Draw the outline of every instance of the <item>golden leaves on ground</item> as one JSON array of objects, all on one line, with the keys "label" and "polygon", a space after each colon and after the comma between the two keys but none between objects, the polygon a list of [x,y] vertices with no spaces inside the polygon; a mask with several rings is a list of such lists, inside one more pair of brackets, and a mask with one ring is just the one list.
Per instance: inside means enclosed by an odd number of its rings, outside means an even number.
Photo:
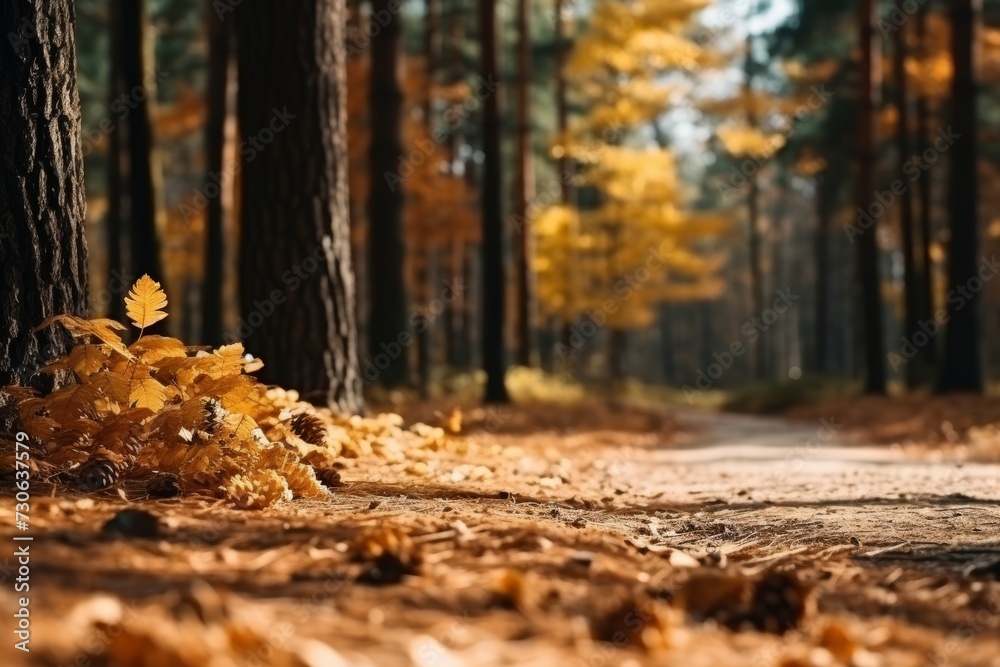
[{"label": "golden leaves on ground", "polygon": [[[43,326],[61,325],[79,341],[70,352],[42,370],[70,373],[69,383],[43,398],[30,389],[12,386],[2,391],[17,408],[20,428],[42,444],[35,461],[48,475],[87,491],[100,491],[126,478],[150,479],[169,474],[172,488],[221,496],[242,509],[262,509],[291,497],[324,498],[341,482],[335,464],[336,457],[376,455],[390,461],[403,459],[410,450],[442,447],[444,431],[418,424],[415,430],[404,429],[397,415],[383,415],[370,419],[333,413],[299,401],[297,392],[266,388],[249,374],[264,364],[246,353],[240,342],[214,350],[188,345],[171,337],[142,335],[127,347],[116,332],[126,328],[110,319],[90,320],[64,315],[47,318]],[[165,318],[166,298],[159,284],[145,275],[133,287],[126,301],[128,315],[140,330]],[[14,467],[14,447],[0,437],[0,470]]]},{"label": "golden leaves on ground", "polygon": [[153,280],[147,275],[143,275],[133,286],[125,300],[126,308],[126,313],[136,327],[143,329],[166,318],[168,314],[163,310],[167,304],[166,296],[159,283]]},{"label": "golden leaves on ground", "polygon": [[[291,628],[276,636],[275,629],[283,620],[241,598],[214,589],[205,584],[196,584],[180,594],[173,594],[166,605],[146,604],[140,608],[109,596],[94,596],[70,609],[60,628],[60,635],[44,649],[52,664],[67,664],[84,657],[88,663],[131,665],[150,667],[236,667],[248,664],[269,665],[273,667],[344,667],[355,664],[324,643],[297,635]],[[106,638],[95,643],[94,637]]]}]

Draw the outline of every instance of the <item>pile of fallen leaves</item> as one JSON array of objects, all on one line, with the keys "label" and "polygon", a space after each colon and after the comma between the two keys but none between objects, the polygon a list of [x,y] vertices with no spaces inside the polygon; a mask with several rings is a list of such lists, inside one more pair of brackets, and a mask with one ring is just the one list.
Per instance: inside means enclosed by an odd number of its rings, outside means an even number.
[{"label": "pile of fallen leaves", "polygon": [[[106,489],[126,479],[146,483],[149,496],[160,497],[197,492],[225,498],[241,509],[261,509],[291,497],[324,498],[339,482],[337,459],[375,454],[390,459],[401,459],[409,449],[441,448],[447,439],[443,430],[422,424],[404,430],[401,416],[385,414],[372,418],[339,414],[299,401],[296,392],[263,386],[250,374],[264,364],[246,353],[241,343],[212,348],[189,346],[174,338],[143,334],[146,328],[165,318],[167,301],[159,283],[144,275],[125,298],[127,315],[140,332],[136,341],[126,346],[118,333],[127,327],[111,319],[85,319],[65,314],[47,318],[38,329],[60,324],[78,341],[68,354],[51,362],[42,371],[67,376],[62,387],[43,397],[31,388],[13,386],[2,389],[0,403],[17,411],[16,430],[25,431],[36,445],[31,462],[34,475],[90,492]],[[16,460],[14,434],[0,434],[0,472],[14,470]]]}]

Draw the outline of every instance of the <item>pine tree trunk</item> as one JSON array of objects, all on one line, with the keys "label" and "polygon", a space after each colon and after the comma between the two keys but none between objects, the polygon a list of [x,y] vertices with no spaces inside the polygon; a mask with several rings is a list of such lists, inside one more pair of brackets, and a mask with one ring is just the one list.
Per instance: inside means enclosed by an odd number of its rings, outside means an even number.
[{"label": "pine tree trunk", "polygon": [[[105,229],[107,254],[107,283],[110,296],[107,316],[118,321],[124,321],[124,295],[119,291],[129,288],[131,281],[124,277],[126,272],[123,260],[123,197],[122,122],[117,114],[111,112],[108,116],[112,125],[107,135],[108,143],[106,164],[108,205]],[[109,111],[122,94],[123,88],[121,8],[121,0],[112,0],[109,4],[109,22],[110,42],[108,104]]]},{"label": "pine tree trunk", "polygon": [[63,313],[85,316],[87,309],[87,261],[80,103],[76,78],[75,11],[71,0],[6,0],[0,4],[0,34],[5,36],[0,56],[0,260],[3,287],[0,298],[0,386],[30,382],[32,373],[49,357],[65,352],[67,339],[51,329],[33,335],[32,330],[47,316]]},{"label": "pine tree trunk", "polygon": [[816,276],[816,288],[814,324],[815,328],[815,370],[820,374],[828,371],[829,344],[828,339],[830,300],[830,264],[829,260],[830,226],[832,214],[832,200],[830,196],[832,176],[828,173],[818,175],[816,187],[816,211],[817,225],[814,243],[814,256]]},{"label": "pine tree trunk", "polygon": [[246,0],[236,9],[239,67],[238,104],[241,136],[245,138],[241,212],[240,297],[242,316],[238,330],[249,350],[266,362],[261,374],[264,381],[299,390],[307,398],[346,412],[359,412],[363,407],[358,361],[354,279],[351,268],[347,178],[345,0],[314,0],[284,4],[265,0]]},{"label": "pine tree trunk", "polygon": [[210,2],[208,8],[209,45],[207,99],[208,111],[205,132],[205,145],[207,173],[202,192],[207,200],[205,225],[206,229],[204,264],[205,268],[204,283],[201,297],[202,341],[208,344],[219,344],[223,336],[223,290],[225,255],[223,208],[223,188],[230,186],[223,178],[224,169],[225,127],[227,115],[228,85],[228,72],[230,60],[230,42],[229,23],[225,22]]},{"label": "pine tree trunk", "polygon": [[[912,342],[919,331],[919,322],[928,316],[923,310],[919,292],[920,280],[917,265],[917,241],[914,231],[913,197],[910,188],[906,187],[903,193],[899,196],[901,239],[904,263],[904,325],[906,338]],[[893,58],[893,77],[895,81],[895,105],[897,109],[897,128],[896,143],[898,167],[901,174],[910,158],[908,77],[906,72],[907,44],[907,21],[897,28]],[[917,386],[923,373],[920,367],[921,356],[907,362],[905,369],[905,375],[908,388]]]},{"label": "pine tree trunk", "polygon": [[[760,192],[757,169],[748,176],[747,212],[749,261],[750,267],[750,297],[751,310],[754,317],[759,317],[763,310],[764,295],[761,246],[763,242],[760,231]],[[748,34],[746,40],[746,50],[744,66],[744,94],[747,106],[746,113],[748,127],[756,128],[758,121],[753,106],[753,87],[755,71],[755,63],[753,53],[753,34]],[[767,376],[768,360],[768,341],[762,338],[757,341],[754,351],[755,368],[754,372],[757,379],[761,379]],[[751,18],[757,10],[755,5],[750,14]]]},{"label": "pine tree trunk", "polygon": [[[423,103],[423,118],[428,137],[433,137],[436,120],[434,115],[436,79],[440,47],[440,0],[427,0],[424,31],[424,53],[426,80]],[[421,393],[425,397],[429,395],[432,381],[434,338],[441,324],[431,316],[426,326],[415,331],[418,382]],[[437,249],[425,245],[421,250],[423,256],[416,260],[419,264],[418,286],[420,290],[420,307],[426,307],[432,302],[438,256]]]},{"label": "pine tree trunk", "polygon": [[[483,367],[487,375],[485,398],[486,403],[505,403],[509,401],[505,383],[506,364],[504,338],[506,305],[502,203],[501,147],[499,101],[497,93],[493,92],[483,100],[482,136],[484,156],[482,186],[482,213],[483,217],[482,270],[483,295],[482,342]],[[497,63],[495,0],[479,0],[479,18],[482,80],[500,86],[500,73]]]},{"label": "pine tree trunk", "polygon": [[660,344],[661,366],[663,383],[672,384],[677,381],[677,371],[675,351],[676,343],[673,326],[674,308],[670,303],[664,303],[660,305],[659,314]]},{"label": "pine tree trunk", "polygon": [[963,303],[960,308],[950,309],[950,317],[945,334],[944,360],[939,386],[941,392],[966,391],[981,393],[983,384],[980,365],[978,303],[983,284],[977,273],[978,232],[977,127],[977,102],[978,92],[977,73],[981,16],[981,0],[951,0],[953,78],[951,94],[951,128],[957,137],[951,151],[949,191],[950,242],[948,256],[948,284],[961,293]]},{"label": "pine tree trunk", "polygon": [[153,135],[151,107],[155,104],[157,74],[154,66],[152,44],[149,40],[145,0],[126,0],[121,3],[121,29],[125,94],[125,112],[128,131],[131,268],[137,277],[146,274],[158,281],[165,280],[160,252],[159,231],[163,228],[162,185],[162,175]]},{"label": "pine tree trunk", "polygon": [[[555,92],[557,136],[561,142],[566,142],[569,115],[567,89],[565,70],[567,54],[564,14],[565,0],[555,0],[554,8],[555,32]],[[558,159],[559,177],[562,205],[566,207],[574,207],[575,199],[572,176],[575,171],[575,166],[564,145]],[[557,340],[565,349],[570,347],[573,320],[559,322]],[[567,372],[572,371],[573,365],[572,357],[567,357],[564,361],[562,371]],[[573,286],[572,274],[576,269],[572,266],[567,266],[567,286]],[[554,354],[555,359],[559,356]]]},{"label": "pine tree trunk", "polygon": [[534,339],[536,328],[533,275],[533,258],[534,248],[531,225],[528,216],[529,205],[534,198],[534,179],[530,99],[531,93],[531,58],[530,5],[528,0],[517,0],[517,65],[518,77],[516,91],[516,168],[514,188],[514,210],[517,271],[518,336],[517,363],[529,367],[536,364]]},{"label": "pine tree trunk", "polygon": [[[934,265],[931,253],[931,247],[933,240],[933,206],[932,191],[934,167],[929,166],[918,181],[918,192],[920,216],[921,270],[921,297],[924,302],[923,309],[930,317],[936,313],[934,301],[933,283]],[[918,138],[916,145],[920,152],[929,147],[929,101],[926,95],[920,92],[917,97],[916,111],[917,121],[916,133]],[[926,33],[927,29],[928,4],[924,3],[917,12],[917,41],[921,57],[927,57],[929,50]],[[935,336],[922,350],[925,363],[931,368],[936,367],[938,340]]]},{"label": "pine tree trunk", "polygon": [[[875,189],[876,143],[876,102],[880,88],[878,65],[879,61],[875,25],[875,0],[858,0],[858,31],[861,54],[858,96],[857,164],[856,203],[860,211],[870,211]],[[871,216],[872,224],[857,237],[859,270],[859,288],[861,295],[866,377],[865,392],[871,394],[885,394],[886,382],[883,349],[883,333],[880,292],[879,257],[877,242],[877,216]]]},{"label": "pine tree trunk", "polygon": [[406,319],[406,295],[403,276],[404,254],[402,220],[403,192],[404,184],[398,180],[402,150],[402,95],[400,80],[401,17],[392,15],[388,7],[393,4],[390,0],[372,0],[372,15],[384,26],[373,34],[371,41],[370,99],[371,129],[370,157],[371,183],[369,206],[369,277],[370,281],[369,352],[372,359],[388,359],[388,365],[380,370],[378,381],[386,387],[399,386],[407,381],[407,355],[398,342],[400,336],[408,331]]}]

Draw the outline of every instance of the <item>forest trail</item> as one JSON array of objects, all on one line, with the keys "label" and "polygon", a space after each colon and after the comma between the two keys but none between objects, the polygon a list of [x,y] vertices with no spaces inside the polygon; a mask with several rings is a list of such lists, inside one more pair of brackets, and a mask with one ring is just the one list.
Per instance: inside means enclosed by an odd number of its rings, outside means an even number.
[{"label": "forest trail", "polygon": [[733,492],[745,491],[746,500],[795,503],[806,493],[815,502],[890,502],[919,504],[945,499],[975,498],[1000,502],[1000,465],[915,456],[898,447],[866,443],[831,416],[811,423],[785,419],[679,409],[670,411],[681,426],[682,434],[673,442],[636,461],[642,484],[675,490],[670,497],[688,502],[732,497]]},{"label": "forest trail", "polygon": [[[208,655],[227,655],[217,633],[239,621],[274,655],[315,639],[342,659],[260,659],[260,649],[233,641],[227,665],[413,665],[420,667],[543,665],[734,667],[913,666],[995,667],[1000,664],[1000,491],[1000,466],[914,458],[895,448],[861,444],[834,423],[795,422],[679,409],[647,414],[605,406],[561,414],[549,406],[522,407],[501,413],[498,428],[482,430],[482,415],[468,414],[464,448],[427,453],[418,475],[410,461],[347,460],[343,485],[328,502],[296,500],[262,512],[239,512],[212,500],[193,498],[158,501],[58,494],[37,498],[31,512],[38,536],[32,546],[35,628],[40,647],[35,664],[74,665],[83,645],[113,652],[140,645],[151,667],[184,664],[175,654],[212,643]],[[795,572],[817,604],[784,636],[752,631],[734,632],[678,610],[693,585],[722,575],[748,581],[763,572]],[[372,566],[365,547],[388,531],[406,535],[390,552],[421,561],[376,587],[365,579]],[[111,537],[101,527],[124,508],[147,510],[160,519],[156,538]],[[107,640],[106,607],[85,604],[101,593],[118,598],[127,639]],[[13,516],[0,508],[1,539],[10,539]],[[774,609],[751,607],[767,619]],[[643,610],[637,627],[627,620]]]}]

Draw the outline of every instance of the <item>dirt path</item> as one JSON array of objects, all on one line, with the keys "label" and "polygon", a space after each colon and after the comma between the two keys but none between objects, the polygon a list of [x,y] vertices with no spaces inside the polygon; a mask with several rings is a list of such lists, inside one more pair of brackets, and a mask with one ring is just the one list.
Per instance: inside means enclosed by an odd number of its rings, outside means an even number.
[{"label": "dirt path", "polygon": [[[101,526],[127,502],[62,495],[37,501],[32,567],[37,663],[99,665],[106,656],[144,656],[144,665],[218,664],[485,666],[496,665],[726,665],[995,666],[1000,660],[1000,466],[917,461],[892,448],[857,446],[835,422],[800,423],[678,410],[665,423],[679,422],[686,433],[674,438],[650,421],[648,430],[524,429],[513,419],[494,433],[472,433],[470,453],[435,455],[417,478],[406,462],[386,467],[359,461],[342,471],[346,483],[329,502],[292,502],[262,513],[235,512],[208,500],[130,502],[161,518],[156,539],[121,539],[102,534]],[[718,576],[749,580],[765,571],[792,571],[811,591],[818,608],[784,636],[752,631],[734,632],[677,610]],[[395,568],[416,554],[415,574],[385,587],[364,584],[372,569],[371,542],[384,543],[386,531],[395,531]],[[118,612],[85,607],[66,620],[67,608],[110,593]],[[8,544],[13,516],[4,502],[0,517]],[[118,621],[124,621],[124,638],[109,638]]]}]

